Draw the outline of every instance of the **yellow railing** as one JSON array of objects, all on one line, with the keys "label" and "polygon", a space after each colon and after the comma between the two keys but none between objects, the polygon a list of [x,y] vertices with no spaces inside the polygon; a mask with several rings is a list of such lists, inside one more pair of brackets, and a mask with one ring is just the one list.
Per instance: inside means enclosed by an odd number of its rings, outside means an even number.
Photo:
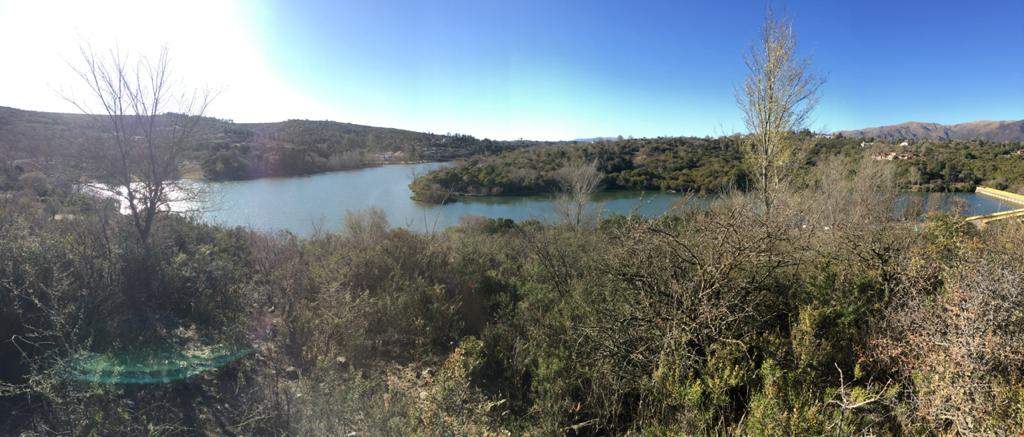
[{"label": "yellow railing", "polygon": [[[968,216],[965,220],[979,226],[983,226],[992,221],[1016,217],[1024,217],[1024,208],[1012,210],[985,215]],[[976,187],[976,193],[999,199],[1005,202],[1024,206],[1024,195],[1014,193],[981,186]]]},{"label": "yellow railing", "polygon": [[1004,219],[1018,217],[1024,217],[1024,208],[1020,209],[1008,211],[987,215],[982,215],[967,217],[965,220],[979,224],[986,224],[989,222]]},{"label": "yellow railing", "polygon": [[979,186],[976,189],[976,193],[999,199],[1008,202],[1024,206],[1024,195],[991,188],[987,187]]}]

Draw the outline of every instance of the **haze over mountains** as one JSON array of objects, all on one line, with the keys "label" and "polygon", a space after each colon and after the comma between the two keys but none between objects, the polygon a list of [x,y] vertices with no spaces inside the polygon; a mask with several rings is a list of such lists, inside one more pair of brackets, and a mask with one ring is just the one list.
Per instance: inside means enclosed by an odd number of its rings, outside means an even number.
[{"label": "haze over mountains", "polygon": [[893,125],[837,132],[845,136],[854,137],[872,138],[883,140],[967,140],[975,139],[999,142],[1009,142],[1024,141],[1024,120],[1016,121],[978,121],[947,125],[919,122],[910,122]]}]

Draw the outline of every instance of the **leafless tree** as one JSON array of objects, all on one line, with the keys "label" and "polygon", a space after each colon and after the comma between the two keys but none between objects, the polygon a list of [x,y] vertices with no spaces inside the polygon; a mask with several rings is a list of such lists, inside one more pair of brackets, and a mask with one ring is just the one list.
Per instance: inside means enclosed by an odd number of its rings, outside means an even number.
[{"label": "leafless tree", "polygon": [[764,22],[760,39],[744,57],[748,73],[741,90],[737,90],[737,103],[743,113],[746,126],[751,135],[751,142],[748,153],[750,167],[761,195],[766,214],[770,214],[778,189],[785,181],[787,174],[794,162],[794,149],[787,141],[792,133],[805,127],[809,116],[818,101],[818,92],[824,81],[811,71],[809,60],[800,58],[796,55],[796,42],[791,23],[784,19],[778,19],[769,11]]},{"label": "leafless tree", "polygon": [[590,202],[594,193],[600,185],[603,175],[597,168],[596,163],[579,161],[571,164],[558,171],[558,178],[562,188],[558,196],[556,206],[558,212],[566,222],[577,228],[584,226],[590,215]]},{"label": "leafless tree", "polygon": [[70,66],[87,88],[86,98],[79,98],[66,94],[65,98],[84,113],[96,115],[109,131],[109,138],[91,147],[85,160],[97,183],[90,186],[120,200],[124,212],[129,215],[142,244],[147,244],[157,215],[170,209],[172,202],[187,203],[199,197],[193,186],[179,182],[179,168],[184,152],[195,143],[203,116],[213,96],[209,90],[179,91],[172,79],[168,52],[165,47],[155,60],[142,56],[130,56],[113,49],[107,56],[99,55],[86,45],[82,47],[80,64]]}]

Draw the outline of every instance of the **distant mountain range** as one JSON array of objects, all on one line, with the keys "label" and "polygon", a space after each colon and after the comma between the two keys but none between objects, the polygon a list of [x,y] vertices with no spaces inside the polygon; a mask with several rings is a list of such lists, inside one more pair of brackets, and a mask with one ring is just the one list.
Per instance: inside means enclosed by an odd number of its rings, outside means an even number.
[{"label": "distant mountain range", "polygon": [[621,135],[619,136],[607,136],[599,137],[579,138],[570,140],[574,142],[579,142],[592,143],[604,141],[613,141],[624,138]]},{"label": "distant mountain range", "polygon": [[837,132],[848,137],[874,138],[880,140],[970,140],[975,139],[999,142],[1011,142],[1024,141],[1024,120],[1017,121],[979,121],[948,125],[918,122],[910,122],[894,125],[868,128]]}]

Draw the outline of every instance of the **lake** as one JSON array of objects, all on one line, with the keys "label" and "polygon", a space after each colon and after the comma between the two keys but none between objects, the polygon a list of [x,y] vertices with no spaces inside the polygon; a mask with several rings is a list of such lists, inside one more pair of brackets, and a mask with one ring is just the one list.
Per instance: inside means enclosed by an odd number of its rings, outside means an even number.
[{"label": "lake", "polygon": [[[310,235],[316,229],[335,230],[339,228],[346,213],[377,206],[385,212],[391,224],[416,230],[439,230],[459,223],[461,217],[468,215],[495,218],[554,220],[557,214],[551,196],[482,197],[443,205],[426,204],[411,200],[408,185],[415,176],[445,165],[441,163],[392,165],[356,170],[334,172],[302,177],[270,178],[242,181],[206,183],[208,200],[201,215],[204,220],[227,226],[243,226],[266,231],[287,230],[299,235]],[[660,192],[607,192],[594,196],[604,214],[627,214],[634,212],[648,216],[663,214],[685,195]],[[905,198],[919,196],[941,204],[938,208],[950,208],[958,198],[966,204],[965,215],[987,214],[1015,208],[993,199],[971,193],[950,193],[930,196],[924,193],[907,193]],[[691,201],[698,205],[705,203],[705,199],[696,198]]]}]

